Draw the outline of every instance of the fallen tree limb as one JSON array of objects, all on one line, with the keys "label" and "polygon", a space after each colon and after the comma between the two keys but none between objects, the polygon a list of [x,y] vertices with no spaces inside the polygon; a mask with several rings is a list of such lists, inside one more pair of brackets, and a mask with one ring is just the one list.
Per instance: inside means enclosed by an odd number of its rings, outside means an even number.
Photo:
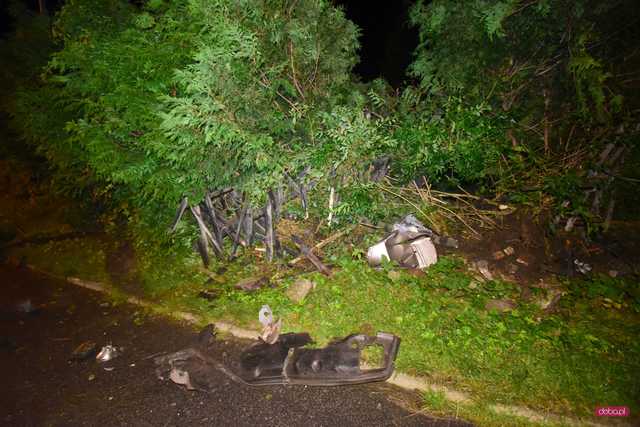
[{"label": "fallen tree limb", "polygon": [[331,272],[320,260],[312,251],[298,236],[292,235],[291,238],[294,243],[298,246],[300,250],[304,255],[316,268],[319,271],[327,276],[331,276]]},{"label": "fallen tree limb", "polygon": [[[346,234],[351,232],[356,226],[350,226],[332,235],[315,245],[311,250],[315,250],[320,249],[329,244],[333,242]],[[294,265],[301,261],[305,256],[303,251],[303,256],[299,256],[288,263],[290,265]],[[298,244],[294,239],[294,243]],[[292,238],[293,241],[293,235]]]}]

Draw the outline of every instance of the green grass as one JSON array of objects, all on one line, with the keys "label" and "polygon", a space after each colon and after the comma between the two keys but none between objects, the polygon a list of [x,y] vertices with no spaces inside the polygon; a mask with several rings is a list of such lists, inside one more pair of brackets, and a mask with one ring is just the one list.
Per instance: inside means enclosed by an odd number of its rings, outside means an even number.
[{"label": "green grass", "polygon": [[220,298],[210,302],[196,296],[203,286],[183,287],[172,296],[179,303],[214,319],[228,319],[257,330],[257,313],[261,305],[269,304],[276,314],[283,317],[286,331],[308,331],[320,345],[335,337],[361,331],[369,333],[379,330],[395,333],[403,339],[396,365],[400,371],[428,376],[434,382],[468,392],[476,399],[507,405],[525,405],[538,410],[589,416],[596,405],[628,405],[637,413],[639,393],[637,375],[640,370],[640,348],[637,338],[640,322],[634,307],[613,308],[600,294],[622,284],[591,281],[591,289],[583,282],[572,283],[558,315],[543,317],[535,305],[522,305],[510,313],[485,312],[484,305],[491,298],[518,297],[515,285],[497,281],[475,284],[459,259],[445,256],[422,277],[415,277],[404,272],[388,274],[395,269],[389,265],[379,271],[370,268],[361,260],[345,256],[334,260],[338,267],[331,279],[312,272],[306,276],[317,283],[317,288],[300,304],[292,304],[282,292],[294,278],[284,278],[275,289],[266,289],[250,294],[234,291],[230,285],[240,277],[256,273],[257,265],[238,261],[214,283],[205,287],[222,289]]},{"label": "green grass", "polygon": [[9,253],[13,258],[24,259],[27,263],[36,265],[40,269],[59,276],[66,277],[71,276],[93,281],[109,282],[109,276],[106,270],[106,255],[109,248],[107,243],[99,238],[86,237],[57,241],[51,241],[40,244],[30,244],[14,248]]},{"label": "green grass", "polygon": [[[195,272],[198,259],[193,257],[179,269],[176,261],[147,258],[140,262],[146,289],[169,310],[191,311],[211,320],[226,320],[258,330],[257,313],[262,304],[269,304],[277,316],[284,317],[284,331],[308,331],[321,346],[333,338],[356,332],[373,333],[378,330],[396,333],[402,340],[396,366],[400,371],[425,376],[431,381],[467,393],[475,403],[454,406],[435,395],[425,396],[425,407],[434,412],[438,407],[446,414],[466,417],[484,425],[527,425],[521,418],[493,413],[488,404],[523,405],[534,409],[589,418],[597,405],[625,405],[638,412],[640,357],[638,334],[640,327],[638,284],[603,277],[566,283],[567,295],[562,299],[559,314],[545,317],[535,305],[522,305],[508,313],[487,312],[483,307],[489,299],[509,297],[516,298],[519,292],[515,285],[498,281],[476,283],[460,258],[444,256],[421,277],[416,277],[389,264],[378,270],[368,267],[359,251],[328,257],[334,266],[334,274],[329,278],[316,273],[298,275],[297,271],[257,261],[252,252],[229,264],[213,265],[209,270],[221,273],[206,275]],[[104,258],[104,253],[91,242],[65,241],[40,246],[40,266],[54,272],[96,280],[104,279]],[[306,277],[318,285],[301,304],[293,304],[283,293],[297,277]],[[267,276],[273,286],[251,293],[236,291],[233,286],[239,279],[251,276]],[[220,296],[210,301],[197,295],[204,290],[214,291]]]}]

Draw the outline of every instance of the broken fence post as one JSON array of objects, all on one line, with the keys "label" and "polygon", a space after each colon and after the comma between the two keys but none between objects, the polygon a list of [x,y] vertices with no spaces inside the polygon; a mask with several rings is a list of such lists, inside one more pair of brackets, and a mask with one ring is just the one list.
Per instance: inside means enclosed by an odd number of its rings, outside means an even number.
[{"label": "broken fence post", "polygon": [[302,240],[296,235],[292,235],[291,238],[293,242],[297,245],[302,253],[315,267],[319,271],[323,274],[330,276],[331,272],[320,260]]},{"label": "broken fence post", "polygon": [[176,232],[175,231],[175,230],[186,209],[188,206],[188,201],[187,196],[183,197],[177,211],[172,225],[170,229],[170,233]]}]

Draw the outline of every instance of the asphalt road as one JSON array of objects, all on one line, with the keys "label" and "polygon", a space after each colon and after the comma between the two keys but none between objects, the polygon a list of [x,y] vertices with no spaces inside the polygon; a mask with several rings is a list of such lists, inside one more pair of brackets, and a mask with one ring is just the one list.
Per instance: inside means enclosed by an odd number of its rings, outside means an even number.
[{"label": "asphalt road", "polygon": [[[170,382],[163,382],[156,378],[152,355],[179,350],[192,344],[197,332],[190,327],[162,318],[141,315],[137,307],[126,304],[115,305],[100,295],[18,268],[0,264],[0,425],[23,426],[39,425],[142,426],[180,426],[184,425],[247,426],[461,426],[466,424],[458,420],[435,419],[405,409],[420,400],[417,396],[386,384],[331,387],[279,386],[254,388],[233,382],[220,372],[218,386],[211,392],[188,391]],[[124,348],[123,354],[105,366],[92,358],[80,361],[70,360],[73,350],[84,341],[92,341],[101,346],[109,343]],[[234,358],[247,343],[221,339],[213,346],[215,350]],[[40,308],[35,313],[25,313],[30,307]]]}]

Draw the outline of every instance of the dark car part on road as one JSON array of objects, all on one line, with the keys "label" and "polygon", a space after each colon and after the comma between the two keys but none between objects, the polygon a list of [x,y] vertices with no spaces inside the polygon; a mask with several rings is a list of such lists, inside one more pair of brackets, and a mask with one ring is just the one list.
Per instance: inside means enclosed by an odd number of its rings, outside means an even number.
[{"label": "dark car part on road", "polygon": [[[312,341],[308,333],[294,333],[282,334],[273,345],[261,341],[253,344],[243,351],[238,362],[222,363],[212,357],[203,346],[189,348],[167,355],[156,357],[157,374],[160,379],[171,379],[176,383],[186,385],[188,389],[206,390],[215,387],[209,380],[211,370],[222,371],[234,380],[251,386],[294,384],[318,386],[331,386],[364,383],[387,380],[393,373],[395,360],[399,349],[400,340],[396,335],[380,332],[373,336],[354,334],[334,341],[323,348],[306,348]],[[368,347],[379,346],[383,353],[381,367],[363,369],[362,352]]]}]

